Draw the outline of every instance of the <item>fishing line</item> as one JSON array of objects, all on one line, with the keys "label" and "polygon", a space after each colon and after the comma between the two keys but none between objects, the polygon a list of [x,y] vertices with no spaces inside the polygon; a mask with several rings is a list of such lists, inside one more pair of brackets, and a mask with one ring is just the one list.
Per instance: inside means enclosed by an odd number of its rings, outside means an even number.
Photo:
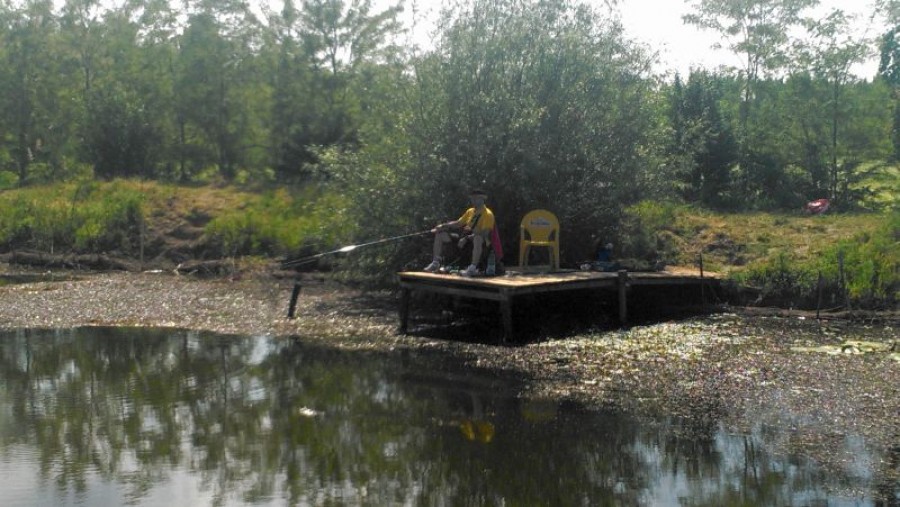
[{"label": "fishing line", "polygon": [[371,241],[359,244],[345,246],[336,250],[325,252],[302,258],[292,260],[282,261],[282,267],[297,266],[314,262],[323,257],[337,254],[350,252],[359,248],[397,241],[399,240],[431,233],[433,231],[429,230]]}]

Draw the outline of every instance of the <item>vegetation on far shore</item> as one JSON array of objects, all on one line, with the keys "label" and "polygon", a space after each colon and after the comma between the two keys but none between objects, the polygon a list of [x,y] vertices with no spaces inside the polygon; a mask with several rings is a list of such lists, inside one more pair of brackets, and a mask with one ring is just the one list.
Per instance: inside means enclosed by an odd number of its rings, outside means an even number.
[{"label": "vegetation on far shore", "polygon": [[[48,253],[101,253],[143,261],[143,265],[169,266],[186,260],[256,258],[271,261],[316,253],[375,238],[346,217],[350,206],[345,197],[324,188],[249,190],[218,186],[177,186],[145,181],[119,180],[104,183],[92,181],[62,183],[0,192],[0,251],[30,250]],[[850,305],[877,308],[895,306],[900,285],[900,248],[900,211],[810,215],[802,213],[721,213],[685,205],[645,201],[627,209],[619,235],[613,238],[617,257],[697,267],[702,257],[705,271],[721,272],[742,285],[760,288],[762,301],[815,308],[820,274],[825,307]],[[422,242],[408,241],[365,250],[365,254],[330,258],[337,265],[356,266],[361,256],[371,263],[384,263],[390,273],[392,259],[402,254],[417,264],[427,258],[429,248]],[[504,236],[506,251],[517,251],[515,234]],[[568,255],[570,265],[578,259]]]},{"label": "vegetation on far shore", "polygon": [[[617,256],[640,265],[693,264],[703,255],[705,266],[760,289],[760,301],[807,305],[821,294],[827,305],[882,307],[896,303],[898,170],[900,139],[900,0],[879,0],[870,11],[877,39],[855,35],[851,17],[842,11],[815,12],[811,0],[697,0],[681,22],[719,34],[723,48],[747,63],[740,68],[693,69],[685,76],[656,72],[659,56],[623,31],[615,2],[598,5],[575,0],[461,0],[441,10],[429,47],[416,46],[403,30],[402,5],[379,7],[371,1],[281,2],[277,10],[263,1],[257,11],[239,2],[130,3],[114,6],[74,0],[62,2],[12,2],[0,8],[0,149],[0,254],[23,248],[54,254],[93,253],[139,260],[141,266],[209,259],[302,257],[352,243],[430,229],[435,223],[459,216],[472,186],[486,189],[508,252],[515,252],[520,217],[533,208],[552,209],[564,225],[563,259],[570,267],[594,257],[596,243],[614,242]],[[428,259],[427,246],[409,240],[332,262],[356,280],[386,281],[396,269],[417,268]],[[827,197],[832,208],[824,218],[798,215],[805,202]],[[876,76],[857,76],[854,70],[874,53],[881,57]]]}]

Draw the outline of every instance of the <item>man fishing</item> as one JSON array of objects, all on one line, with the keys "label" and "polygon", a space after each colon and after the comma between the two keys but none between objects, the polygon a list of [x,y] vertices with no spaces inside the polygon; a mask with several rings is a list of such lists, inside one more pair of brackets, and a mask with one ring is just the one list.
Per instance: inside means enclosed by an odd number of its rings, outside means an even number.
[{"label": "man fishing", "polygon": [[477,274],[477,266],[486,247],[490,245],[491,235],[495,225],[494,213],[485,205],[487,196],[485,192],[479,189],[473,189],[469,195],[472,207],[468,208],[459,219],[438,225],[432,230],[434,234],[433,261],[423,269],[427,272],[436,272],[442,267],[444,246],[455,240],[459,249],[464,249],[470,240],[472,244],[472,253],[471,262],[466,270],[461,275],[466,276],[473,276]]}]

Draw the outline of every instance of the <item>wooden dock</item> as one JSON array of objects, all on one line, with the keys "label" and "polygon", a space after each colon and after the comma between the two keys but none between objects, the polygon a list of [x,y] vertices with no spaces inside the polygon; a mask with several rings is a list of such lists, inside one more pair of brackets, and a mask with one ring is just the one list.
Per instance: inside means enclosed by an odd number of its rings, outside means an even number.
[{"label": "wooden dock", "polygon": [[439,274],[423,272],[399,272],[398,276],[401,289],[399,333],[406,335],[408,328],[410,298],[413,291],[429,292],[462,297],[495,301],[499,303],[504,342],[514,337],[513,304],[516,296],[534,294],[592,289],[616,290],[618,295],[619,319],[624,324],[627,320],[627,295],[629,287],[638,286],[660,287],[693,285],[703,292],[704,285],[718,280],[707,276],[687,274],[680,272],[630,272],[562,271],[550,273],[527,273],[509,272],[505,275],[494,277],[465,277],[453,274]]}]

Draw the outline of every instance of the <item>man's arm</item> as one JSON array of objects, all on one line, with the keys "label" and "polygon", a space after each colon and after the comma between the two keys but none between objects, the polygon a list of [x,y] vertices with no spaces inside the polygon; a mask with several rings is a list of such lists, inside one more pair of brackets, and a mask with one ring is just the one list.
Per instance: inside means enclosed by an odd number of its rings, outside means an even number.
[{"label": "man's arm", "polygon": [[[459,219],[441,224],[438,224],[431,232],[437,232],[450,229],[464,229],[465,225],[468,221],[471,210],[472,209],[468,209]],[[466,230],[465,229],[464,233],[469,235],[470,231]]]},{"label": "man's arm", "polygon": [[458,220],[448,222],[439,224],[431,231],[433,232],[437,232],[441,231],[454,229],[458,229],[463,227],[463,223]]}]

